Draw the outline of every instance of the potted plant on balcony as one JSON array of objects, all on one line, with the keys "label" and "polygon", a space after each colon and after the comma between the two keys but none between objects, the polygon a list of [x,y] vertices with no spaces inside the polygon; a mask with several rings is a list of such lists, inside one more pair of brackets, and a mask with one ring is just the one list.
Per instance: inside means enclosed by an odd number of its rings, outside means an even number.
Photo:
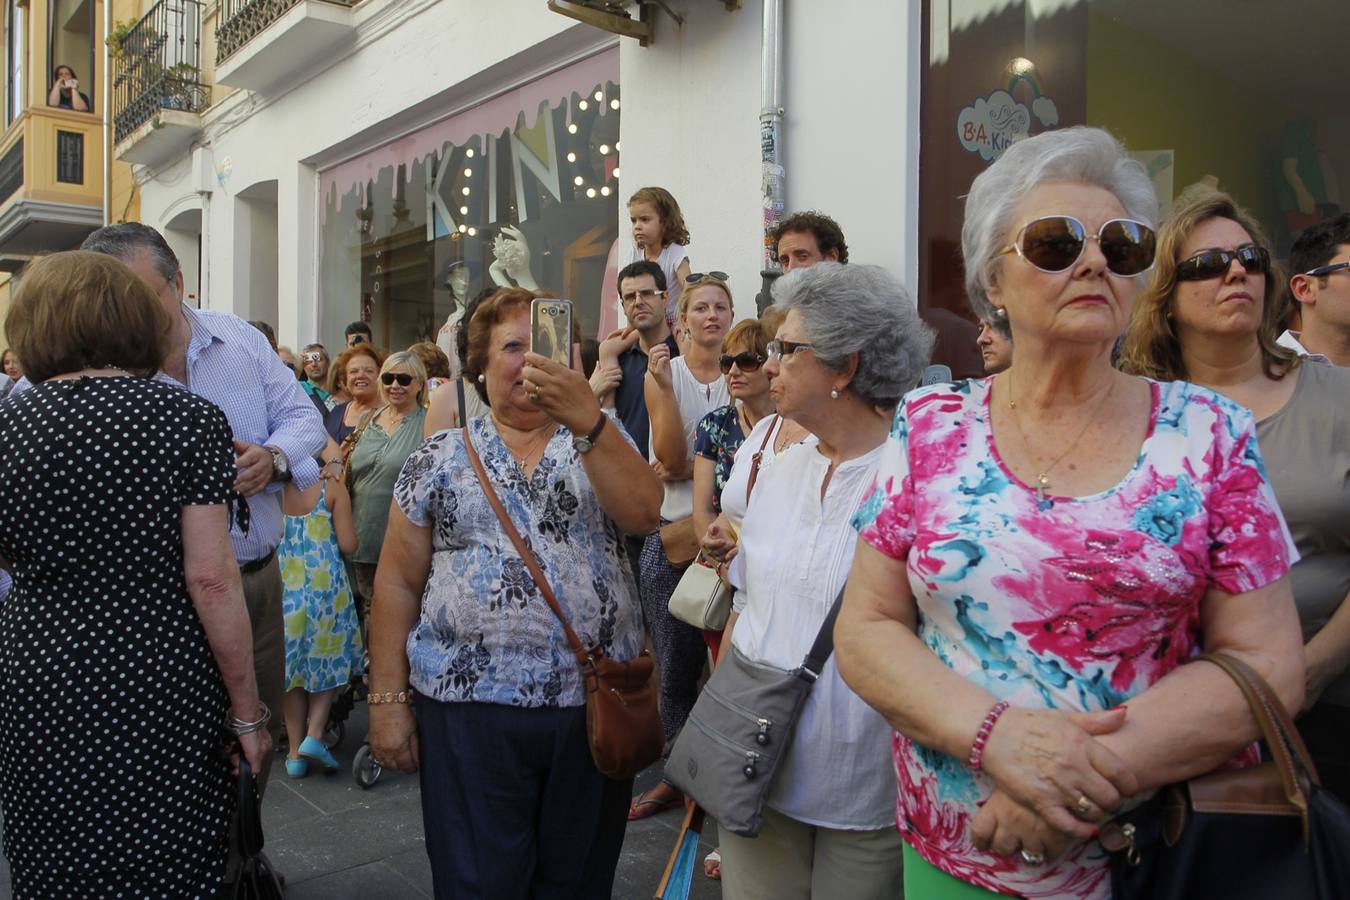
[{"label": "potted plant on balcony", "polygon": [[189,111],[196,111],[200,104],[200,96],[203,90],[200,84],[200,73],[198,67],[189,63],[177,63],[166,70],[164,74],[162,108]]}]

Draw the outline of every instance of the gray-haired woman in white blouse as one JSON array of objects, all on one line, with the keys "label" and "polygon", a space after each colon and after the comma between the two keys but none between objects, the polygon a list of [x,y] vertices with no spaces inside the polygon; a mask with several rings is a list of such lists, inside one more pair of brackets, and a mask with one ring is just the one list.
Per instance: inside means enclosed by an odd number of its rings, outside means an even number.
[{"label": "gray-haired woman in white blouse", "polygon": [[[898,400],[918,379],[933,345],[930,331],[919,321],[913,302],[898,281],[879,267],[825,263],[789,274],[775,285],[776,306],[787,313],[766,364],[778,413],[806,428],[817,440],[790,446],[759,474],[740,534],[738,554],[745,582],[724,637],[745,659],[787,670],[801,664],[847,576],[857,540],[850,521],[871,486]],[[723,894],[729,900],[803,898],[894,898],[901,892],[901,842],[894,825],[895,791],[888,724],[843,683],[832,658],[808,697],[787,756],[770,791],[762,832],[753,840],[721,831]]]}]

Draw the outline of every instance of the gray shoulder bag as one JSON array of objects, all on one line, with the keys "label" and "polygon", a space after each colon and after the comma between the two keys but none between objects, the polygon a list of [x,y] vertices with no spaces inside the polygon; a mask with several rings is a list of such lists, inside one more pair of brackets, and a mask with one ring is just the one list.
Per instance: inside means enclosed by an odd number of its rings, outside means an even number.
[{"label": "gray shoulder bag", "polygon": [[842,588],[801,665],[789,672],[750,661],[733,646],[724,647],[722,658],[705,686],[675,742],[665,768],[665,778],[696,801],[719,825],[745,837],[757,836],[762,824],[762,811],[775,776],[791,744],[797,722],[808,695],[833,650],[833,631],[843,598]]}]

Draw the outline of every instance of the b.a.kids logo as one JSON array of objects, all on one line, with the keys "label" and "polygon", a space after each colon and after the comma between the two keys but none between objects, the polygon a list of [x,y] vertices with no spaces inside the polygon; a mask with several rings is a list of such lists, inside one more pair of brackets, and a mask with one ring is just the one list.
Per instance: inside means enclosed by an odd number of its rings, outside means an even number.
[{"label": "b.a.kids logo", "polygon": [[[977,98],[973,104],[962,109],[957,121],[957,135],[963,148],[969,152],[977,153],[986,161],[997,159],[1013,142],[1029,136],[1032,116],[1044,127],[1052,127],[1058,123],[1058,112],[1054,102],[1041,94],[1039,85],[1032,73],[1013,71],[1006,86],[995,90],[985,97]],[[1030,109],[1012,96],[1019,80],[1030,86],[1033,98]]]}]

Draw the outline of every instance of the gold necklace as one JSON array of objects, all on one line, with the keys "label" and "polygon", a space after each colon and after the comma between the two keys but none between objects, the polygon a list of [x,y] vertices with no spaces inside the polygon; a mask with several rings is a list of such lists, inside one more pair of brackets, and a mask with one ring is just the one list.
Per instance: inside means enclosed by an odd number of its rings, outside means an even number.
[{"label": "gold necklace", "polygon": [[[1071,443],[1045,467],[1038,473],[1036,480],[1036,489],[1038,500],[1038,510],[1043,511],[1053,505],[1048,500],[1046,494],[1051,485],[1049,474],[1057,465],[1073,451],[1088,429],[1108,402],[1114,390],[1116,380],[1113,378],[1108,390]],[[1009,376],[1009,395],[1008,406],[1013,418],[1015,427],[1024,448],[1033,461],[1040,465],[1040,456],[1033,449],[1026,436],[1016,410],[1013,382]]]},{"label": "gold necklace", "polygon": [[556,426],[547,428],[537,436],[530,444],[525,454],[521,455],[517,449],[506,439],[502,424],[494,418],[494,422],[497,426],[498,433],[508,450],[516,460],[522,470],[527,468],[528,461],[541,446],[546,444],[556,430]]}]

